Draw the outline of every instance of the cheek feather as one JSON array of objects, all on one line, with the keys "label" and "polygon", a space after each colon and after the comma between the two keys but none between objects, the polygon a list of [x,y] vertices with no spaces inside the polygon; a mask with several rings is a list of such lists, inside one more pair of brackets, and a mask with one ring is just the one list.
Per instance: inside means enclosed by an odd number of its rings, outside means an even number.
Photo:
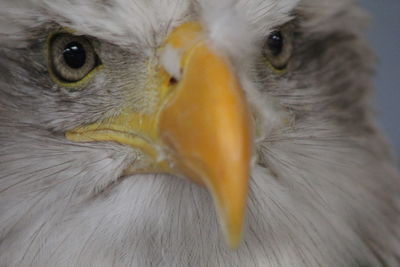
[{"label": "cheek feather", "polygon": [[[371,60],[361,35],[364,16],[351,0],[219,0],[163,0],[55,1],[0,1],[0,263],[6,266],[264,266],[272,267],[296,266],[380,266],[398,267],[400,256],[399,217],[399,197],[400,179],[385,142],[376,128],[367,96],[372,89],[370,78]],[[84,35],[100,44],[94,47],[105,67],[75,90],[54,82],[48,74],[42,43],[54,25],[68,26],[76,30],[71,35]],[[261,61],[263,45],[269,36],[292,22],[296,29],[292,56],[284,73],[272,70]],[[181,49],[166,45],[166,38],[188,21],[196,21],[202,24],[202,49],[188,49],[196,55],[186,61]],[[247,208],[242,244],[235,250],[229,249],[225,239],[217,217],[241,205]],[[115,132],[125,137],[126,128],[156,140],[161,134],[171,148],[159,142],[151,152],[135,143],[120,145],[131,137],[115,139]],[[178,88],[176,98],[171,98],[162,125],[152,117],[147,121],[142,118],[159,111],[160,98]],[[286,64],[288,53],[274,61],[280,49],[280,43],[270,44],[268,57],[272,66],[279,68]],[[63,133],[78,126],[95,131],[104,130],[100,137],[76,131],[77,142],[68,141]],[[239,184],[237,193],[228,190],[244,165],[246,184]],[[176,159],[164,169],[149,169],[149,165]],[[221,73],[228,76],[222,89],[213,86],[221,83]],[[201,174],[214,170],[213,179],[206,180]],[[233,192],[234,197],[222,198],[218,192]],[[188,181],[181,173],[198,179],[198,184]],[[239,231],[233,231],[232,242],[237,243]],[[248,202],[234,202],[247,194],[248,188]],[[188,154],[195,160],[177,162]],[[247,151],[245,160],[239,159],[243,148]],[[236,134],[243,134],[245,142],[235,139]],[[215,61],[202,60],[205,53]],[[214,190],[211,195],[201,183]],[[220,143],[227,144],[225,149],[218,149]],[[245,218],[234,213],[230,218]],[[249,152],[253,141],[253,159]],[[223,225],[235,220],[222,220]],[[226,161],[231,157],[239,162]]]}]

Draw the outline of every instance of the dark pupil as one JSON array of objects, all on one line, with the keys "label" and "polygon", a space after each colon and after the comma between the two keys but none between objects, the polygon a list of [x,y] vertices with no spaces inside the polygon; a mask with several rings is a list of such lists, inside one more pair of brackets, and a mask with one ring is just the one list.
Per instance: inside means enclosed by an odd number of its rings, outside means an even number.
[{"label": "dark pupil", "polygon": [[76,69],[80,68],[85,64],[86,60],[86,53],[84,48],[80,43],[76,42],[72,42],[68,44],[67,44],[63,52],[63,56],[66,63],[69,67]]},{"label": "dark pupil", "polygon": [[284,40],[282,35],[281,32],[273,32],[269,37],[267,43],[268,47],[271,52],[273,56],[277,56],[282,53],[283,48],[284,44]]}]

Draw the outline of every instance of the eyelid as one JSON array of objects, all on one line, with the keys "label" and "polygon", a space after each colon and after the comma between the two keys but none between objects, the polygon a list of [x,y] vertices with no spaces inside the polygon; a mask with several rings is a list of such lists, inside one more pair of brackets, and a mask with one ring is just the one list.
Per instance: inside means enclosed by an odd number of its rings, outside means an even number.
[{"label": "eyelid", "polygon": [[57,78],[57,77],[51,69],[49,69],[49,73],[52,80],[59,85],[63,87],[64,87],[77,90],[78,91],[83,87],[89,83],[89,81],[91,81],[96,74],[104,69],[104,67],[103,65],[99,65],[96,67],[88,73],[85,77],[80,80],[76,82],[64,82]]}]

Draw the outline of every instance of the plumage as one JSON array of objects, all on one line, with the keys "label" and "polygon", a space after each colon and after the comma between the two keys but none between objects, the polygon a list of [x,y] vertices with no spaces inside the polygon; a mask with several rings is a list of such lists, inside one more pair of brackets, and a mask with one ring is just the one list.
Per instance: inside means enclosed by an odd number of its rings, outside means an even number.
[{"label": "plumage", "polygon": [[[306,266],[400,266],[400,180],[388,146],[376,124],[371,101],[374,57],[362,33],[369,17],[352,0],[231,0],[114,0],[108,1],[84,0],[1,0],[0,9],[0,266]],[[156,173],[125,175],[124,171],[130,166],[141,167],[147,159],[141,150],[113,142],[74,142],[65,137],[65,133],[72,129],[122,114],[127,104],[133,111],[150,112],[157,104],[155,73],[160,64],[170,74],[179,73],[179,62],[173,53],[160,55],[159,49],[173,30],[188,21],[200,21],[206,30],[209,43],[230,61],[242,84],[254,122],[254,144],[246,219],[242,242],[238,250],[231,250],[226,244],[210,194],[205,188],[175,175]],[[88,81],[71,86],[55,82],[49,70],[49,41],[51,34],[66,31],[89,38],[103,65]],[[293,28],[293,50],[286,70],[277,70],[268,65],[262,52],[269,34],[287,24]]]}]

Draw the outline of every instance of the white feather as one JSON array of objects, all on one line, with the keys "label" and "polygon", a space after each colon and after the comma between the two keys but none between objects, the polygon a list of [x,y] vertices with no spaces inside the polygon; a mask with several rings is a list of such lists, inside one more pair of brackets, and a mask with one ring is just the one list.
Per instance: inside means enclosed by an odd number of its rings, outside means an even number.
[{"label": "white feather", "polygon": [[[394,266],[400,250],[398,228],[394,228],[395,222],[380,219],[389,211],[396,210],[387,206],[398,192],[398,175],[385,154],[380,158],[381,144],[379,137],[362,138],[349,135],[338,136],[339,125],[325,121],[284,124],[290,115],[264,87],[262,92],[256,85],[247,61],[253,58],[256,43],[276,27],[290,20],[292,10],[298,6],[298,0],[242,0],[236,1],[136,0],[91,1],[87,0],[35,0],[12,1],[1,0],[0,39],[15,49],[26,46],[31,29],[44,23],[56,23],[119,46],[153,56],[173,28],[189,20],[200,19],[207,28],[209,41],[222,53],[226,52],[238,72],[250,103],[262,124],[258,124],[260,132],[257,149],[260,157],[252,171],[246,228],[242,245],[238,251],[229,251],[220,231],[212,200],[205,189],[182,179],[165,175],[137,175],[123,178],[123,170],[138,158],[138,154],[128,148],[113,144],[73,144],[42,129],[43,125],[29,127],[24,124],[14,128],[15,122],[4,123],[5,118],[0,118],[0,176],[0,266],[237,266],[297,267],[330,266],[357,266],[359,258],[375,266],[380,266],[376,255],[371,252],[371,246],[378,243],[377,251]],[[179,78],[179,55],[169,49],[160,60],[168,71]],[[323,12],[320,0],[317,8],[307,11]],[[374,244],[361,238],[374,236]],[[301,8],[306,8],[305,4],[315,1],[303,0]],[[325,6],[332,6],[332,0],[324,0]],[[8,94],[17,97],[10,86]],[[14,22],[10,29],[5,22]],[[297,86],[287,83],[289,89]]]}]

